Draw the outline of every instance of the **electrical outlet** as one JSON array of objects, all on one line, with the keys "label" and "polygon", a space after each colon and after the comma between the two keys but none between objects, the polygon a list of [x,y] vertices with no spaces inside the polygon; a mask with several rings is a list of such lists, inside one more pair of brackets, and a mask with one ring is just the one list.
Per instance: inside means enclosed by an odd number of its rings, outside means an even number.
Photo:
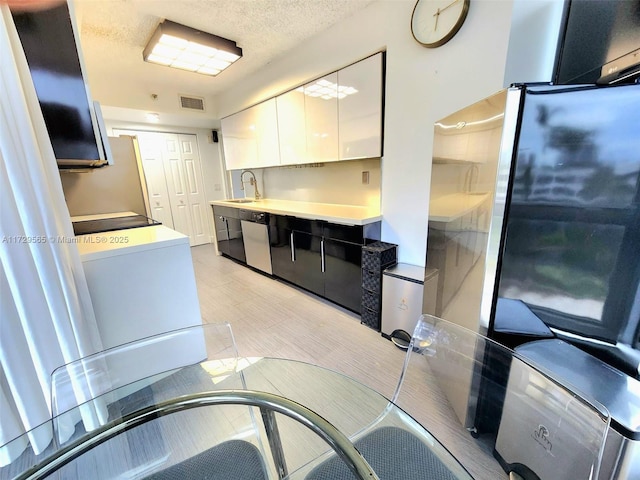
[{"label": "electrical outlet", "polygon": [[362,174],[362,184],[366,184],[365,185],[369,184],[369,171],[363,171]]}]

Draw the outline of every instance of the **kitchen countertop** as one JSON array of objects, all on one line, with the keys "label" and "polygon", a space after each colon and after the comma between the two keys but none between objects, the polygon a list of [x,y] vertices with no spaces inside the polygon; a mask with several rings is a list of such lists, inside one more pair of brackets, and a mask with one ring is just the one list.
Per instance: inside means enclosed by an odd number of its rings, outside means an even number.
[{"label": "kitchen countertop", "polygon": [[333,204],[270,199],[262,199],[248,203],[238,203],[226,200],[208,202],[212,205],[223,206],[283,215],[287,215],[314,220],[323,220],[338,224],[353,225],[365,225],[379,221],[383,218],[378,208],[360,206]]},{"label": "kitchen countertop", "polygon": [[436,222],[451,222],[476,209],[486,200],[492,195],[488,192],[482,192],[478,193],[458,193],[447,195],[430,200],[429,215],[429,220]]},{"label": "kitchen countertop", "polygon": [[150,226],[75,236],[75,242],[78,247],[80,257],[83,262],[155,249],[167,247],[182,243],[189,245],[189,238],[185,235],[162,225]]}]

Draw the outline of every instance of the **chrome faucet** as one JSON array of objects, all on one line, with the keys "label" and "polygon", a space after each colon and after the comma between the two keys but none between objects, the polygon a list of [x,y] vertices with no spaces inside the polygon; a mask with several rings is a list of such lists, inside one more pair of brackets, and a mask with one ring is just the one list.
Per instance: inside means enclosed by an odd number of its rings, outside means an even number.
[{"label": "chrome faucet", "polygon": [[244,190],[244,183],[243,178],[245,173],[247,173],[251,174],[251,177],[249,181],[250,185],[254,186],[255,194],[255,199],[257,200],[261,198],[261,196],[259,192],[256,178],[254,173],[250,170],[244,170],[241,175],[240,180],[241,184],[240,186],[241,190]]}]

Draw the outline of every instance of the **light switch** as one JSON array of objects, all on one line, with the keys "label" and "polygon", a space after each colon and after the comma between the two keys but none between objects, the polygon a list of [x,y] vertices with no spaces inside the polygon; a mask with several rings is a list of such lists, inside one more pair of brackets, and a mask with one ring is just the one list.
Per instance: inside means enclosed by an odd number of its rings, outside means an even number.
[{"label": "light switch", "polygon": [[362,174],[362,184],[369,184],[369,171],[363,171]]}]

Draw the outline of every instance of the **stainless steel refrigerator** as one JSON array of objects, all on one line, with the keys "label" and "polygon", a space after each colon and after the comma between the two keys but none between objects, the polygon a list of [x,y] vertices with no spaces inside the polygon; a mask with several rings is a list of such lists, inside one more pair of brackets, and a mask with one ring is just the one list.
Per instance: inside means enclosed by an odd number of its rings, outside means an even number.
[{"label": "stainless steel refrigerator", "polygon": [[[640,85],[594,86],[531,85],[512,86],[435,123],[427,253],[426,266],[438,269],[438,292],[435,309],[436,315],[485,335],[498,337],[512,348],[529,340],[556,336],[575,344],[630,375],[638,378],[640,309]],[[454,408],[464,426],[475,429],[479,420],[471,375],[465,394],[456,389]]]}]

